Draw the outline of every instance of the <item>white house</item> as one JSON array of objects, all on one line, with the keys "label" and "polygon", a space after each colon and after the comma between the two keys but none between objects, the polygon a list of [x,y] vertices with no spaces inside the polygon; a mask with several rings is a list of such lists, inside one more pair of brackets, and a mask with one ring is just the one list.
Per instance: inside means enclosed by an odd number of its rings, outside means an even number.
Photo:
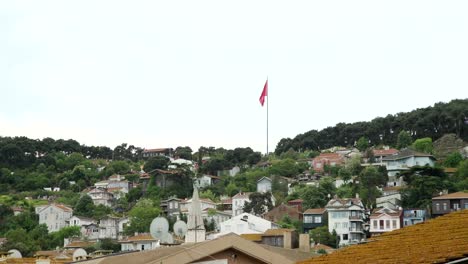
[{"label": "white house", "polygon": [[80,227],[84,225],[88,225],[92,223],[97,223],[94,219],[78,216],[72,216],[69,220],[65,221],[68,223],[68,226],[80,226]]},{"label": "white house", "polygon": [[239,235],[244,234],[255,233],[259,234],[264,232],[269,229],[275,229],[279,227],[278,225],[272,222],[248,213],[243,213],[236,216],[226,221],[220,223],[220,233],[216,236],[221,236],[232,232]]},{"label": "white house", "polygon": [[340,245],[347,245],[360,242],[365,239],[365,235],[363,227],[364,221],[364,207],[361,201],[358,197],[354,198],[348,198],[342,199],[335,197],[329,201],[326,207],[325,207],[328,213],[328,224],[329,232],[332,233],[334,229],[340,238]]},{"label": "white house", "polygon": [[272,181],[270,178],[266,177],[263,177],[257,181],[257,192],[263,193],[267,192],[271,192],[272,190]]},{"label": "white house", "polygon": [[58,231],[62,228],[67,226],[67,222],[72,216],[73,210],[65,205],[59,204],[51,204],[44,206],[39,206],[35,208],[35,212],[39,215],[39,224],[46,224],[48,228],[48,233]]},{"label": "white house", "polygon": [[210,175],[206,175],[206,174],[198,178],[194,181],[194,185],[198,188],[204,188],[212,185],[221,180],[221,178],[217,176]]},{"label": "white house", "polygon": [[145,234],[140,234],[118,241],[121,245],[121,250],[124,251],[141,250],[139,251],[147,250],[151,250],[159,247],[159,241],[153,238],[150,234],[144,233]]},{"label": "white house", "polygon": [[110,216],[107,216],[99,221],[99,238],[105,238],[120,239],[122,235],[125,225],[128,224],[129,220],[128,218],[122,218]]},{"label": "white house", "polygon": [[217,231],[221,230],[220,229],[220,223],[221,223],[228,220],[232,218],[231,212],[227,212],[221,211],[214,209],[209,208],[202,211],[202,218],[207,220],[209,224],[210,221],[214,221],[216,228]]},{"label": "white house", "polygon": [[402,210],[393,210],[385,207],[383,208],[378,208],[374,210],[370,217],[370,230],[369,228],[370,233],[374,235],[399,229],[402,227],[403,217]]},{"label": "white house", "polygon": [[398,176],[401,172],[406,171],[415,166],[434,166],[435,159],[432,155],[418,152],[408,149],[404,149],[399,152],[393,155],[387,156],[381,159],[386,166],[388,172],[389,180],[387,183],[387,186],[400,186],[404,185],[403,178]]},{"label": "white house", "polygon": [[245,192],[247,193],[241,192],[238,193],[232,197],[232,215],[233,217],[241,214],[244,212],[243,209],[244,205],[246,202],[250,202],[250,198],[249,197],[251,193],[252,192]]},{"label": "white house", "polygon": [[112,206],[113,201],[114,199],[114,195],[111,193],[106,190],[108,189],[102,188],[95,188],[91,190],[86,194],[88,195],[92,198],[93,202],[95,205],[99,205],[101,204],[109,207]]}]

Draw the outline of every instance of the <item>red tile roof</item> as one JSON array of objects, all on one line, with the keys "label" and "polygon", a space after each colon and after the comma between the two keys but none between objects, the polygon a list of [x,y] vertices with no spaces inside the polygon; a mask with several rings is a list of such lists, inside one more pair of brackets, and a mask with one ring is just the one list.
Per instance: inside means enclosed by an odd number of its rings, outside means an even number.
[{"label": "red tile roof", "polygon": [[149,241],[149,240],[153,241],[157,241],[148,233],[143,233],[141,234],[137,234],[139,235],[129,237],[118,242],[121,242],[119,243],[126,242],[145,241]]},{"label": "red tile roof", "polygon": [[464,192],[454,192],[456,193],[451,193],[449,194],[436,197],[432,198],[434,200],[451,199],[458,199],[462,198],[464,199],[468,199],[468,193]]}]

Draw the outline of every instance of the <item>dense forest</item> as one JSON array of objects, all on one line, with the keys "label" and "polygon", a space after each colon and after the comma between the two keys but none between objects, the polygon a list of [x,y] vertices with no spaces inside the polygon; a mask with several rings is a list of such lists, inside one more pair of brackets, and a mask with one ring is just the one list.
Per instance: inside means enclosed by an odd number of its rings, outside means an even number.
[{"label": "dense forest", "polygon": [[397,138],[400,131],[407,131],[414,139],[428,137],[434,141],[446,134],[453,133],[465,141],[468,141],[468,99],[453,100],[448,103],[437,103],[433,106],[419,109],[405,113],[390,114],[385,117],[378,117],[368,122],[344,123],[338,123],[337,125],[320,130],[311,130],[303,134],[300,134],[293,138],[284,138],[280,140],[274,152],[278,155],[287,151],[292,148],[297,151],[304,150],[317,150],[326,149],[335,146],[353,146],[362,137],[368,138],[372,145],[376,145],[383,144],[393,146],[397,146]]}]

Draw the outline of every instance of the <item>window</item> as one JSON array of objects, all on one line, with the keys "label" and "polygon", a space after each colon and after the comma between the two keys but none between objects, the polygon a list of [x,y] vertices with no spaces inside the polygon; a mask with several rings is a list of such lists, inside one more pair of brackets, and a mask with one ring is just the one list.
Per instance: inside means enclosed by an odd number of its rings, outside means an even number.
[{"label": "window", "polygon": [[386,220],[386,229],[390,229],[390,220]]},{"label": "window", "polygon": [[377,220],[373,220],[373,229],[378,229],[378,221]]},{"label": "window", "polygon": [[145,250],[145,245],[141,245],[141,250]]},{"label": "window", "polygon": [[322,221],[321,222],[322,218],[321,216],[315,216],[314,219],[314,223],[321,223]]},{"label": "window", "polygon": [[174,203],[174,208],[176,208],[177,210],[178,206],[178,203],[176,203],[178,202]]},{"label": "window", "polygon": [[447,209],[447,203],[444,202],[443,205],[443,210],[446,211]]},{"label": "window", "polygon": [[310,215],[305,215],[304,218],[304,223],[312,223],[313,217]]},{"label": "window", "polygon": [[435,204],[436,210],[436,211],[440,211],[440,204],[438,203]]},{"label": "window", "polygon": [[392,220],[392,228],[395,229],[397,228],[397,221],[396,220]]},{"label": "window", "polygon": [[464,208],[467,209],[468,209],[468,203],[464,203]]},{"label": "window", "polygon": [[458,203],[454,203],[453,205],[453,209],[455,210],[459,210],[460,206]]},{"label": "window", "polygon": [[348,234],[343,234],[343,240],[348,240]]},{"label": "window", "polygon": [[380,229],[383,230],[384,228],[384,220],[380,220],[379,223]]},{"label": "window", "polygon": [[348,222],[344,222],[343,224],[342,222],[342,227],[344,228],[348,228]]}]

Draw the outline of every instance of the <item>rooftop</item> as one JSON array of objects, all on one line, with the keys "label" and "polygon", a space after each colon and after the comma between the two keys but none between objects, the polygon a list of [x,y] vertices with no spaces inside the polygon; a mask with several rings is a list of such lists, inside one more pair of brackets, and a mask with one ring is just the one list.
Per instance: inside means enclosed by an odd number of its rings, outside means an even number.
[{"label": "rooftop", "polygon": [[432,155],[425,153],[418,152],[410,149],[404,149],[397,153],[383,158],[382,160],[392,161],[396,160],[403,159],[410,157],[429,157],[435,159]]},{"label": "rooftop", "polygon": [[327,210],[324,208],[315,208],[313,209],[308,209],[303,213],[306,214],[322,214]]},{"label": "rooftop", "polygon": [[432,200],[452,199],[468,199],[468,193],[466,192],[454,192],[456,193],[452,193],[436,197],[433,197]]},{"label": "rooftop", "polygon": [[468,210],[464,210],[455,212],[415,225],[383,234],[368,243],[351,246],[341,249],[331,254],[326,255],[300,262],[299,263],[379,263],[444,263],[468,257],[468,215]]}]

